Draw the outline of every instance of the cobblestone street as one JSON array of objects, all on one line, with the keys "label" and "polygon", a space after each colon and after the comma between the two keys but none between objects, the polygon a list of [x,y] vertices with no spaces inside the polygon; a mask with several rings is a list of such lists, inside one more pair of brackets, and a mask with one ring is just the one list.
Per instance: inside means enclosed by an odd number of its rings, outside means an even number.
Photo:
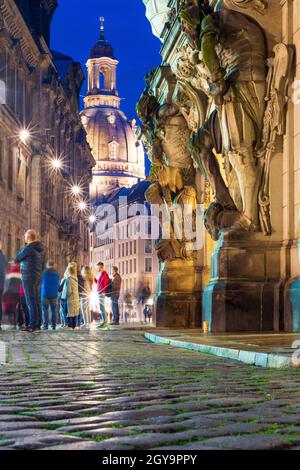
[{"label": "cobblestone street", "polygon": [[46,332],[33,335],[8,331],[0,333],[0,340],[9,343],[7,363],[0,368],[0,449],[97,449],[101,450],[158,449],[300,449],[300,370],[274,370],[255,367],[168,346],[157,346],[146,341],[140,331],[112,330],[114,331]]}]

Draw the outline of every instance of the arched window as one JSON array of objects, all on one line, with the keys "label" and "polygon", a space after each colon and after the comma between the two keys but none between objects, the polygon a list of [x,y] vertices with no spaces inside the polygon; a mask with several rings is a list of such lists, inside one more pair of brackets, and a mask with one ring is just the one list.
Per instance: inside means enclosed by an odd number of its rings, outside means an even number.
[{"label": "arched window", "polygon": [[6,104],[6,85],[4,81],[2,80],[0,80],[0,105],[2,104]]},{"label": "arched window", "polygon": [[118,151],[119,143],[114,140],[109,144],[109,148],[110,158],[113,159],[117,159],[118,157]]}]

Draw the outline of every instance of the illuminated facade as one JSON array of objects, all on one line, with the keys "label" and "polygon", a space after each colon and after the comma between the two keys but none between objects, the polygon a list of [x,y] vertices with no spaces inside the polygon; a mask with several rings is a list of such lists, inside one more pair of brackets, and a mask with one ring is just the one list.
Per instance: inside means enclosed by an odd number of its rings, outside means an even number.
[{"label": "illuminated facade", "polygon": [[[267,52],[261,49],[269,60],[265,62],[269,69],[266,79],[269,107],[273,106],[272,100],[279,98],[272,112],[264,115],[263,129],[266,134],[277,118],[274,134],[269,134],[270,147],[267,151],[272,153],[267,171],[267,197],[258,199],[261,209],[260,223],[266,220],[270,228],[257,229],[255,233],[248,233],[242,241],[222,228],[222,236],[216,243],[203,226],[205,244],[200,253],[199,266],[203,268],[196,282],[196,288],[201,295],[201,319],[209,322],[210,331],[238,331],[247,330],[300,331],[300,262],[299,251],[300,221],[299,176],[300,172],[298,143],[299,137],[299,62],[297,58],[300,50],[299,33],[299,21],[300,1],[244,0],[226,0],[219,2],[212,0],[208,4],[216,18],[224,8],[245,16],[236,16],[242,23],[247,14],[264,34]],[[198,49],[201,45],[193,41],[193,33],[187,19],[184,27],[180,16],[181,8],[187,9],[185,19],[194,14],[197,22],[197,2],[186,2],[179,0],[142,0],[146,8],[146,15],[151,23],[153,32],[162,42],[161,52],[163,64],[169,63],[181,85],[187,83],[201,91],[201,78],[208,72],[203,67],[203,60]],[[158,67],[152,74],[150,90],[160,103],[167,102],[168,82]],[[201,201],[203,210],[213,206],[215,197],[206,182]],[[234,48],[239,46],[233,42],[224,57],[226,68],[226,58],[235,53]],[[192,124],[193,116],[191,112],[188,121],[193,132],[197,131]],[[188,112],[190,104],[186,98],[184,112]],[[295,54],[296,74],[291,65]],[[227,177],[222,166],[221,173],[225,182]],[[277,82],[271,79],[277,72],[279,77]],[[234,126],[234,121],[228,120],[228,127]],[[270,220],[263,219],[269,210]],[[188,49],[188,34],[192,47]],[[218,159],[220,163],[225,162],[219,154]],[[178,74],[178,60],[182,69]],[[256,35],[252,42],[258,40]]]},{"label": "illuminated facade", "polygon": [[77,203],[69,190],[70,186],[76,182],[81,182],[81,198],[88,198],[91,170],[95,162],[86,141],[85,132],[81,123],[78,106],[78,97],[84,77],[80,64],[73,61],[70,57],[49,49],[51,19],[57,6],[56,0],[42,0],[36,9],[36,2],[29,0],[20,1],[8,0],[0,0],[0,197],[1,201],[0,222],[0,236],[3,246],[3,250],[11,259],[24,243],[24,232],[29,228],[37,230],[46,248],[48,258],[55,259],[62,274],[69,259],[76,259],[80,265],[89,263],[89,226],[85,216],[79,214],[75,207]]}]

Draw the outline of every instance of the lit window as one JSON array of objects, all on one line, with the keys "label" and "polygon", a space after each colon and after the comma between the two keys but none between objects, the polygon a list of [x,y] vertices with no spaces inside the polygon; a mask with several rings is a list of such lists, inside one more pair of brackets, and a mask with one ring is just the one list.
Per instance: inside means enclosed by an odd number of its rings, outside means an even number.
[{"label": "lit window", "polygon": [[110,158],[113,159],[117,159],[118,157],[118,150],[119,144],[115,141],[113,140],[109,145],[109,150]]},{"label": "lit window", "polygon": [[152,272],[152,259],[150,258],[145,258],[145,272]]},{"label": "lit window", "polygon": [[114,114],[111,114],[108,118],[108,122],[113,125],[114,123],[115,125],[116,119],[116,118]]}]

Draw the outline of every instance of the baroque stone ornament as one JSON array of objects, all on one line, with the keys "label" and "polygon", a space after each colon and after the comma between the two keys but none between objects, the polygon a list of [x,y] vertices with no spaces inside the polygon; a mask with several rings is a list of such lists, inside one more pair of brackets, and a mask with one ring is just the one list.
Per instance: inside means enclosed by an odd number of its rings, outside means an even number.
[{"label": "baroque stone ornament", "polygon": [[[180,17],[189,45],[182,51],[178,61],[176,74],[187,94],[190,87],[207,94],[206,120],[197,129],[191,125],[193,110],[186,117],[193,134],[190,144],[192,156],[204,173],[212,188],[215,200],[207,210],[205,218],[205,225],[214,239],[218,239],[220,230],[227,229],[233,230],[262,231],[268,235],[271,231],[269,216],[268,177],[270,158],[277,134],[276,120],[284,120],[285,90],[291,56],[280,46],[274,48],[275,58],[267,61],[265,35],[258,23],[244,14],[227,7],[229,3],[242,7],[265,8],[268,2],[241,1],[185,0],[181,5]],[[215,152],[222,155],[226,178],[222,177]],[[275,127],[272,136],[269,127]],[[267,138],[274,138],[273,145]],[[271,67],[267,76],[267,64]],[[280,54],[283,61],[280,67]]]},{"label": "baroque stone ornament", "polygon": [[288,83],[293,57],[293,50],[282,43],[275,45],[273,49],[274,57],[268,59],[267,91],[266,100],[267,104],[265,113],[262,139],[263,145],[261,150],[258,155],[262,166],[262,180],[258,196],[260,225],[262,230],[265,235],[270,235],[272,230],[271,226],[270,209],[269,178],[271,157],[275,150],[275,147],[277,135],[282,135],[285,133],[286,121],[286,107],[288,99],[287,93]]},{"label": "baroque stone ornament", "polygon": [[[174,88],[174,77],[169,66],[161,66],[161,72],[165,77],[169,86],[169,94],[166,102],[160,105],[147,86],[137,105],[137,112],[143,124],[141,128],[140,137],[145,143],[151,162],[151,170],[149,179],[152,183],[146,193],[146,198],[152,205],[156,204],[167,208],[168,214],[162,222],[162,235],[170,233],[170,237],[163,236],[156,244],[158,256],[161,261],[178,258],[189,259],[192,255],[186,245],[194,240],[179,236],[176,232],[176,212],[172,213],[177,204],[182,207],[182,212],[187,205],[195,211],[199,193],[196,182],[194,163],[188,146],[190,137],[190,130],[185,119],[178,105],[171,99]],[[145,81],[148,82],[149,76]],[[171,219],[171,227],[169,222]]]}]

